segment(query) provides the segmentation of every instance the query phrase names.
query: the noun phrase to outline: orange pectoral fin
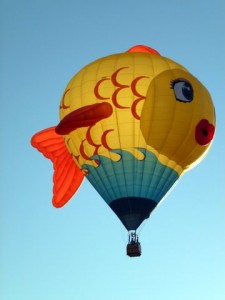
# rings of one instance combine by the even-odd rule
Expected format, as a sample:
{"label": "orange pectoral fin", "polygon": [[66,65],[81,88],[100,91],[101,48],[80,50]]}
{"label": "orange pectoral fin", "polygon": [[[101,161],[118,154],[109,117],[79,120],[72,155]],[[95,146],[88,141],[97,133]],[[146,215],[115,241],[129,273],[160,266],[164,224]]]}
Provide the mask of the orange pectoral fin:
{"label": "orange pectoral fin", "polygon": [[53,196],[52,200],[53,206],[58,208],[64,206],[72,197],[76,192],[84,179],[84,175],[78,167],[73,160],[66,147],[64,141],[63,137],[55,133],[55,126],[36,133],[31,140],[31,145],[43,154],[46,158],[50,159],[53,163],[54,170],[53,181],[54,185],[53,190]]}

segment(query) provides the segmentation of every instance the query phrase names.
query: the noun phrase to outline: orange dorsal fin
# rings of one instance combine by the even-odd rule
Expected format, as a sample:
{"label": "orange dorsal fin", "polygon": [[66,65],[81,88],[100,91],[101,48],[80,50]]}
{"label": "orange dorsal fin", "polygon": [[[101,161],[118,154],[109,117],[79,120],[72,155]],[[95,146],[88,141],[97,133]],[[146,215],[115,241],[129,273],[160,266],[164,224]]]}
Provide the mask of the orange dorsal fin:
{"label": "orange dorsal fin", "polygon": [[51,127],[41,131],[37,133],[32,137],[31,141],[31,145],[41,152],[44,156],[52,161],[54,169],[53,180],[54,185],[53,190],[53,195],[52,202],[55,207],[61,207],[65,205],[77,191],[83,180],[84,176],[82,172],[75,163],[73,159],[65,145],[64,140],[62,136],[55,133],[55,127]]}

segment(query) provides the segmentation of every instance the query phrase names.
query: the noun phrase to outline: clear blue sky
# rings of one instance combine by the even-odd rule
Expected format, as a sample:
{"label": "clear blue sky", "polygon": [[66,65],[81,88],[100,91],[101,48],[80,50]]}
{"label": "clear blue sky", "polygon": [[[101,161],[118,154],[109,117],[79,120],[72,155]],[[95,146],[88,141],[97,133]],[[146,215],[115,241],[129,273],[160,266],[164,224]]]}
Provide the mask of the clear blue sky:
{"label": "clear blue sky", "polygon": [[[225,145],[225,4],[224,0],[205,1],[201,0],[180,1],[122,0],[107,1],[99,0],[38,0],[0,0],[0,32],[1,36],[0,61],[1,112],[0,125],[1,142],[0,230],[0,300],[122,300],[126,299],[159,300],[225,300]],[[158,50],[161,54],[182,64],[208,88],[214,101],[217,115],[217,129],[214,143],[204,162],[186,174],[144,225],[140,234],[144,254],[140,258],[132,259],[125,255],[127,235],[121,223],[87,181],[68,205],[61,209],[51,207],[52,183],[52,164],[30,146],[30,138],[37,131],[57,124],[59,102],[67,82],[81,68],[97,58],[117,52],[122,52],[136,44],[145,44]]]}

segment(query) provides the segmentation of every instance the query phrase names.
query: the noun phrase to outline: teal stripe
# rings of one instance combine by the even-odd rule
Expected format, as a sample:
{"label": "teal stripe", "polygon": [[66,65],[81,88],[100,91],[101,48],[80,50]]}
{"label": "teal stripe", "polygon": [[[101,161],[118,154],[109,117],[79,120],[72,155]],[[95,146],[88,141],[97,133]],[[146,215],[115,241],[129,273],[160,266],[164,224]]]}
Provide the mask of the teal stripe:
{"label": "teal stripe", "polygon": [[111,151],[118,154],[122,157],[119,161],[115,162],[104,156],[95,155],[91,159],[99,161],[99,167],[94,167],[87,164],[83,165],[82,168],[88,170],[87,178],[94,187],[106,202],[110,204],[113,200],[126,197],[138,197],[150,199],[158,203],[165,195],[177,180],[178,180],[179,176],[177,172],[171,168],[162,164],[152,152],[139,148],[138,150],[144,154],[144,159],[140,160],[136,159],[131,153],[120,149]]}

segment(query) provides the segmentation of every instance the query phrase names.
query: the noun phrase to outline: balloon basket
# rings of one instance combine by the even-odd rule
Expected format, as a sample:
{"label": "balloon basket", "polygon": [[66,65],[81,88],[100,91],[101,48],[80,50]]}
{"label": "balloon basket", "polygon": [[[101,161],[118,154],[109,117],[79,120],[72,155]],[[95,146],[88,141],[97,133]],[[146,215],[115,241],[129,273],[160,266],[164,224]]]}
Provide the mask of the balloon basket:
{"label": "balloon basket", "polygon": [[136,232],[132,232],[130,233],[129,234],[129,242],[128,242],[126,250],[127,250],[127,255],[130,257],[137,257],[141,256],[141,245],[138,239],[138,234],[137,236]]}

